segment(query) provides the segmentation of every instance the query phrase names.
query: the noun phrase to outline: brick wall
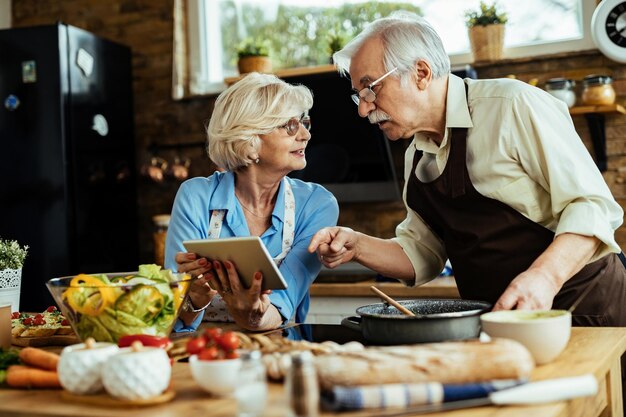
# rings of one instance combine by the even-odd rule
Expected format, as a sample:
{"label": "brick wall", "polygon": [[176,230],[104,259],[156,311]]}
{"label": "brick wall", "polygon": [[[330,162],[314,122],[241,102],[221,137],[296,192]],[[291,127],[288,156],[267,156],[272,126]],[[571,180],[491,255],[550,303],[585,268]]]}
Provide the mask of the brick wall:
{"label": "brick wall", "polygon": [[[205,155],[202,145],[204,138],[204,127],[210,116],[214,101],[213,97],[174,101],[171,97],[173,22],[173,0],[110,0],[105,2],[94,0],[22,0],[13,2],[13,27],[20,27],[53,23],[59,20],[131,47],[133,52],[133,74],[136,147],[139,164],[144,164],[152,145],[157,145],[158,155],[170,161],[178,154],[192,159],[190,176],[208,175],[214,170]],[[563,55],[540,60],[526,60],[504,61],[497,65],[481,66],[477,68],[481,78],[497,77],[515,73],[522,81],[537,77],[540,81],[557,76],[565,76],[579,79],[589,73],[602,73],[613,75],[621,104],[626,96],[626,69],[593,51],[571,56]],[[179,183],[170,178],[158,185],[142,177],[139,186],[140,241],[142,262],[152,261],[152,215],[169,212]],[[384,238],[393,236],[395,225],[405,217],[402,203],[374,204],[346,204],[341,207],[340,223]],[[604,177],[622,206],[626,205],[626,116],[609,115],[606,120],[607,146],[609,168]],[[403,151],[408,141],[392,144],[399,177],[403,172],[401,168]],[[591,149],[587,127],[582,117],[575,117],[575,123],[584,141]],[[623,247],[626,242],[626,229],[622,228],[618,232],[618,241]]]}

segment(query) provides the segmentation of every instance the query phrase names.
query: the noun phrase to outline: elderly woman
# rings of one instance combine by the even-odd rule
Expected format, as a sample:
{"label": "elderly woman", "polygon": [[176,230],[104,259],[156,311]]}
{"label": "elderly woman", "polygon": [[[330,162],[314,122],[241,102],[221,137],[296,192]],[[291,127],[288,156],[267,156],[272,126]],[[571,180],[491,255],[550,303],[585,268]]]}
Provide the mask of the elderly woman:
{"label": "elderly woman", "polygon": [[[175,331],[195,330],[200,322],[203,314],[208,321],[234,321],[241,327],[251,330],[273,329],[290,320],[303,323],[309,308],[309,287],[321,269],[319,260],[307,251],[308,243],[316,231],[325,226],[336,225],[339,205],[333,195],[321,186],[286,177],[289,172],[306,167],[305,150],[310,139],[308,111],[312,106],[312,95],[306,87],[291,85],[271,75],[251,73],[226,90],[218,97],[208,128],[208,155],[216,165],[225,169],[210,176],[190,179],[182,184],[175,199],[166,243],[165,266],[200,278],[194,282]],[[287,290],[261,291],[262,275],[258,273],[251,279],[252,285],[247,290],[237,275],[236,266],[227,261],[221,263],[184,252],[183,241],[197,239],[213,239],[258,235],[276,263],[288,286]]]}

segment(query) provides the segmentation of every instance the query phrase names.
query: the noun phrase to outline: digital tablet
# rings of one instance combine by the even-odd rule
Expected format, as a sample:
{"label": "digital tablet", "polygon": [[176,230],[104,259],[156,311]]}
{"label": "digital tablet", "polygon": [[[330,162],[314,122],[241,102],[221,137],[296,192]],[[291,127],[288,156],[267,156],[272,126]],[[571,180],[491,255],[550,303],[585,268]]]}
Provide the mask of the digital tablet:
{"label": "digital tablet", "polygon": [[262,289],[287,289],[287,284],[274,261],[258,236],[253,236],[249,237],[238,237],[218,239],[190,240],[182,242],[187,251],[212,260],[217,260],[222,262],[227,260],[234,263],[240,278],[246,288],[250,288],[255,271],[259,271],[263,274]]}

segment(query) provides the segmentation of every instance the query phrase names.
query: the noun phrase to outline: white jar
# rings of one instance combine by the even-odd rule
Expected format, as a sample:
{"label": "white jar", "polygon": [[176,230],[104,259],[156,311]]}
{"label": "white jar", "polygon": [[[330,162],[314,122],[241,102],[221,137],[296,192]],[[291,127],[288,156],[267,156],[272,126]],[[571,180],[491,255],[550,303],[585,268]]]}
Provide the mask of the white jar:
{"label": "white jar", "polygon": [[115,344],[109,343],[94,343],[89,345],[82,343],[65,347],[62,351],[57,369],[58,369],[59,380],[64,389],[75,394],[92,394],[101,391],[103,388],[101,373],[102,364],[110,357],[118,352],[119,348]]}
{"label": "white jar", "polygon": [[111,357],[102,367],[102,381],[107,392],[117,398],[128,400],[134,400],[147,399],[159,395],[165,391],[169,385],[171,376],[171,365],[166,351],[160,348],[146,347],[136,350],[131,347],[120,349],[118,354]]}
{"label": "white jar", "polygon": [[553,78],[546,81],[545,87],[546,91],[555,97],[565,102],[569,108],[573,107],[576,102],[576,95],[574,91],[575,81],[563,78]]}

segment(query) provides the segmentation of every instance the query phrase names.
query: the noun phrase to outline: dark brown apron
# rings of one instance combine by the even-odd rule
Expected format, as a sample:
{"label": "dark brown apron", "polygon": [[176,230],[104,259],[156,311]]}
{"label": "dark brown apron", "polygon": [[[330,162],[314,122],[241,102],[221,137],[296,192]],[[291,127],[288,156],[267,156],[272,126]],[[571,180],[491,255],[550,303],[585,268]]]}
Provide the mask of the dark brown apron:
{"label": "dark brown apron", "polygon": [[[554,232],[534,222],[504,203],[484,196],[476,191],[468,174],[466,162],[467,128],[453,128],[448,161],[441,175],[431,182],[423,183],[415,176],[415,170],[422,155],[422,151],[416,151],[410,178],[407,185],[407,203],[443,242],[462,298],[488,301],[495,303],[509,284],[517,275],[526,270],[554,239]],[[554,299],[553,308],[568,309],[591,282],[595,285],[573,312],[573,324],[580,326],[626,326],[626,270],[617,254],[610,254],[588,265],[566,282]],[[622,377],[625,375],[625,355],[622,359]]]}

